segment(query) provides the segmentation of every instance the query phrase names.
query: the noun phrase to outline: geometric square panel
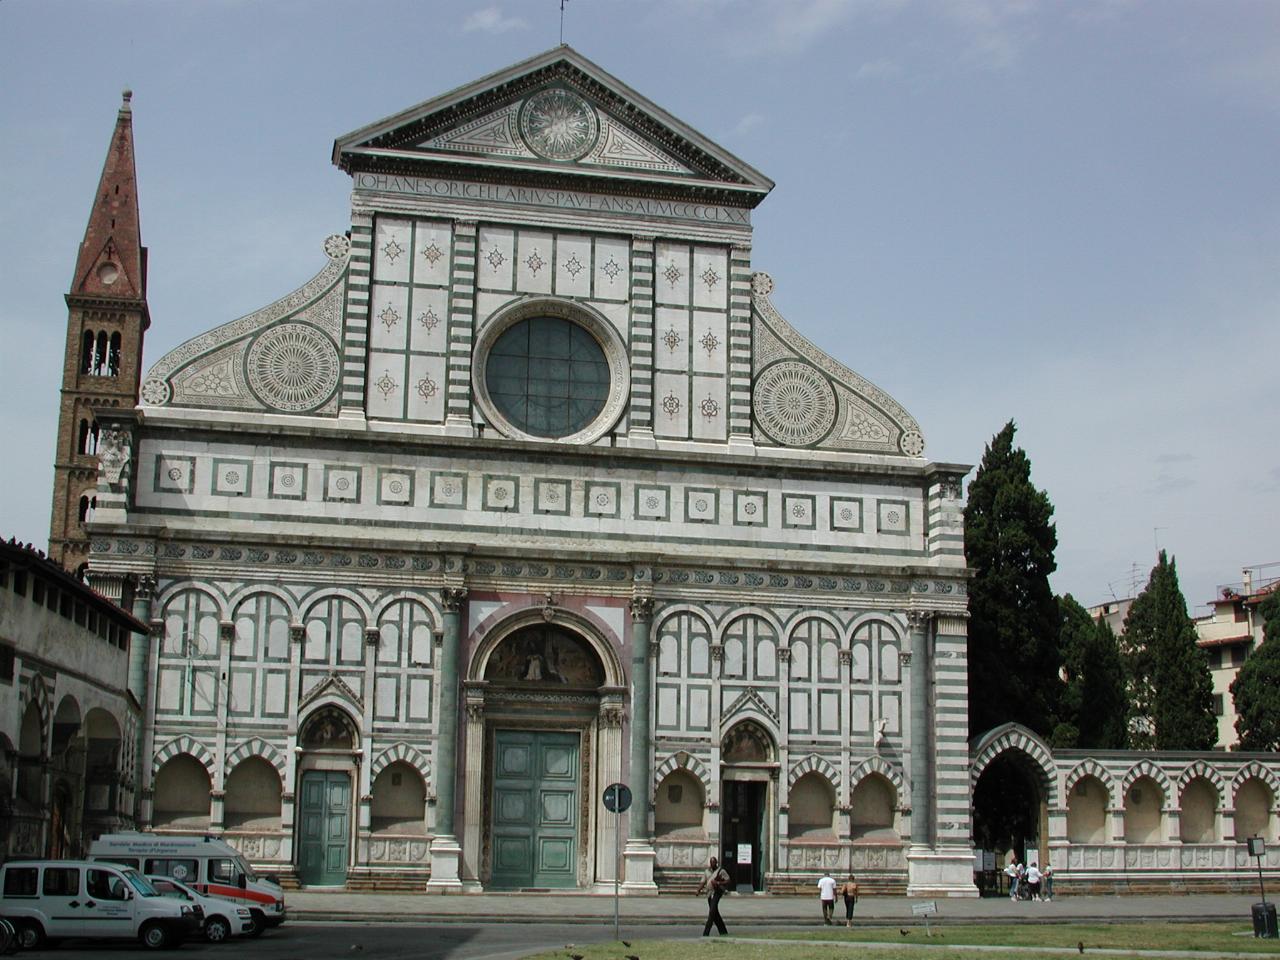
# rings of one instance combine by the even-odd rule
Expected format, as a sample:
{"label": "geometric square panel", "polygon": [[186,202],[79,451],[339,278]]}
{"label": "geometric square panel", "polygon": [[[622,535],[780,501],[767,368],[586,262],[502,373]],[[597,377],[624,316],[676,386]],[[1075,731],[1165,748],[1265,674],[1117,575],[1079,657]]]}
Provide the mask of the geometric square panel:
{"label": "geometric square panel", "polygon": [[272,461],[270,465],[270,474],[269,497],[273,499],[306,499],[307,464],[301,463]]}
{"label": "geometric square panel", "polygon": [[767,525],[768,521],[767,502],[767,494],[763,492],[751,491],[734,491],[734,524],[739,525]]}
{"label": "geometric square panel", "polygon": [[832,497],[830,503],[830,523],[831,529],[849,532],[863,532],[863,507],[861,498]]}
{"label": "geometric square panel", "polygon": [[669,491],[666,487],[637,485],[635,489],[635,514],[638,519],[659,520],[668,520],[669,504]]}
{"label": "geometric square panel", "polygon": [[361,473],[360,468],[348,466],[326,466],[324,483],[325,491],[325,500],[332,502],[357,502],[360,498],[360,487]]}
{"label": "geometric square panel", "polygon": [[158,492],[190,493],[194,490],[195,461],[194,457],[164,456],[157,457],[154,489]]}
{"label": "geometric square panel", "polygon": [[816,499],[814,495],[796,494],[784,494],[782,500],[782,521],[784,527],[808,529],[814,529],[816,525]]}
{"label": "geometric square panel", "polygon": [[485,476],[483,490],[483,510],[511,511],[519,509],[519,481],[517,477],[511,476]]}
{"label": "geometric square panel", "polygon": [[718,491],[714,489],[702,488],[685,488],[685,513],[687,521],[718,523]]}
{"label": "geometric square panel", "polygon": [[909,515],[907,502],[903,500],[877,500],[877,531],[881,533],[904,535],[909,534]]}
{"label": "geometric square panel", "polygon": [[467,487],[465,474],[449,472],[436,472],[431,475],[430,505],[434,507],[455,508],[465,508]]}
{"label": "geometric square panel", "polygon": [[406,505],[411,503],[413,498],[414,476],[412,472],[405,470],[380,468],[378,481],[379,485],[378,502],[382,504],[395,505]]}
{"label": "geometric square panel", "polygon": [[570,485],[569,481],[534,479],[534,495],[537,512],[561,515],[567,515],[569,511]]}
{"label": "geometric square panel", "polygon": [[620,508],[620,485],[615,482],[589,482],[586,487],[585,504],[587,514],[592,516],[613,517],[618,517]]}
{"label": "geometric square panel", "polygon": [[246,496],[251,492],[252,462],[246,460],[214,459],[213,466],[212,491],[213,495],[232,496]]}

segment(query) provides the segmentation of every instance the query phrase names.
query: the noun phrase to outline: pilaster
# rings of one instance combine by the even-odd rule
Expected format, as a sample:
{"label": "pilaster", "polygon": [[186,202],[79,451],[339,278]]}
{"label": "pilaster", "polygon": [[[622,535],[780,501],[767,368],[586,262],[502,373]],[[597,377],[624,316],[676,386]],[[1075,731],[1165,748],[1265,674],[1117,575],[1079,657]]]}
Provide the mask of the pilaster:
{"label": "pilaster", "polygon": [[632,697],[630,725],[630,782],[634,802],[629,812],[629,830],[624,859],[624,881],[628,893],[658,893],[653,878],[656,856],[650,834],[649,813],[653,803],[653,789],[651,765],[652,749],[652,725],[650,715],[650,697],[652,686],[650,667],[650,653],[653,600],[651,596],[637,595],[630,602],[632,654],[631,675]]}
{"label": "pilaster", "polygon": [[655,445],[653,430],[653,361],[654,339],[654,237],[650,235],[635,235],[631,243],[630,286],[631,316],[630,340],[631,362],[631,396],[628,429],[628,442],[630,446],[651,447]]}
{"label": "pilaster", "polygon": [[454,224],[454,241],[448,326],[448,387],[446,399],[446,432],[452,435],[471,436],[474,432],[471,414],[471,366],[474,335],[477,240],[477,222],[473,220],[457,220]]}
{"label": "pilaster", "polygon": [[467,590],[459,585],[442,588],[443,632],[439,663],[440,709],[437,721],[436,763],[433,771],[436,802],[436,831],[431,846],[431,874],[427,890],[434,892],[461,892],[462,848],[455,837],[456,755],[459,677],[458,673],[461,609],[466,600]]}

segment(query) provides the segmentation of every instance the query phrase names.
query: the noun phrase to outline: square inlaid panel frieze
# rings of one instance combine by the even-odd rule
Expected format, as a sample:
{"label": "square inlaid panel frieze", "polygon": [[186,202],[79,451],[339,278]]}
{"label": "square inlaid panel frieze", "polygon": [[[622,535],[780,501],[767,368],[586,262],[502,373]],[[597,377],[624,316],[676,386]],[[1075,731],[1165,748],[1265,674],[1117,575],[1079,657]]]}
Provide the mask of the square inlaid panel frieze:
{"label": "square inlaid panel frieze", "polygon": [[830,500],[830,525],[832,530],[848,532],[863,532],[863,503],[861,498],[833,497]]}
{"label": "square inlaid panel frieze", "polygon": [[451,272],[452,234],[449,222],[424,220],[416,223],[414,232],[413,279],[414,284],[443,286],[448,284]]}
{"label": "square inlaid panel frieze", "polygon": [[212,486],[211,493],[220,496],[250,496],[252,485],[252,461],[215,458],[213,464]]}
{"label": "square inlaid panel frieze", "polygon": [[816,529],[816,496],[807,494],[784,494],[782,498],[782,526],[791,528]]}
{"label": "square inlaid panel frieze", "polygon": [[465,474],[453,472],[437,472],[432,474],[430,504],[433,507],[460,509],[465,509],[467,498],[467,479]]}
{"label": "square inlaid panel frieze", "polygon": [[306,463],[288,462],[271,462],[270,469],[269,498],[274,499],[286,499],[301,500],[306,498],[307,478],[307,467]]}
{"label": "square inlaid panel frieze", "polygon": [[379,470],[379,487],[378,500],[379,504],[396,505],[408,505],[412,503],[414,486],[414,475],[410,470],[384,469]]}
{"label": "square inlaid panel frieze", "polygon": [[586,486],[585,503],[586,515],[617,518],[620,514],[621,487],[617,482],[588,482]]}
{"label": "square inlaid panel frieze", "polygon": [[711,488],[685,488],[685,515],[687,520],[693,522],[716,523],[719,518],[719,492]]}
{"label": "square inlaid panel frieze", "polygon": [[768,496],[764,491],[735,491],[734,496],[734,525],[741,525],[764,526],[768,524]]}
{"label": "square inlaid panel frieze", "polygon": [[570,493],[571,488],[569,481],[557,480],[534,479],[534,490],[535,508],[538,512],[559,515],[567,515],[569,511]]}
{"label": "square inlaid panel frieze", "polygon": [[194,489],[195,471],[195,457],[163,455],[156,458],[156,469],[153,488],[158,492],[192,493]]}
{"label": "square inlaid panel frieze", "polygon": [[670,492],[666,486],[637,485],[635,489],[635,515],[638,519],[653,520],[667,520],[669,516],[669,504]]}
{"label": "square inlaid panel frieze", "polygon": [[377,221],[373,246],[374,278],[379,281],[405,283],[409,281],[411,271],[412,251],[411,226],[409,221],[379,217]]}
{"label": "square inlaid panel frieze", "polygon": [[493,511],[519,511],[519,478],[514,476],[491,476],[485,475],[483,482],[483,509]]}
{"label": "square inlaid panel frieze", "polygon": [[878,533],[905,535],[909,534],[909,516],[908,503],[903,500],[877,500],[877,529]]}
{"label": "square inlaid panel frieze", "polygon": [[360,468],[348,466],[325,466],[325,501],[342,502],[358,502],[360,498],[360,489],[361,477]]}

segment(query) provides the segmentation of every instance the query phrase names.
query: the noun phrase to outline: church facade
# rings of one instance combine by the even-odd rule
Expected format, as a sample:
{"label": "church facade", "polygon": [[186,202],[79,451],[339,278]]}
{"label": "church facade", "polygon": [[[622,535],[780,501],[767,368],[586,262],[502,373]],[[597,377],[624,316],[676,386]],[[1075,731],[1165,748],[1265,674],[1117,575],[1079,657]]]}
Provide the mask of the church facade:
{"label": "church facade", "polygon": [[[223,834],[260,866],[306,885],[442,890],[623,888],[637,894],[688,885],[713,854],[729,863],[738,890],[788,889],[826,870],[853,871],[871,890],[973,895],[971,747],[967,737],[966,587],[961,492],[967,465],[929,461],[919,425],[895,399],[806,340],[772,305],[773,280],[752,263],[752,212],[773,187],[767,178],[565,46],[339,138],[331,159],[352,177],[350,229],[325,239],[316,276],[283,299],[192,339],[159,360],[141,380],[139,406],[98,408],[93,428],[100,466],[87,550],[91,581],[152,627],[150,643],[134,644],[129,672],[142,710],[138,823],[148,830]],[[636,801],[621,817],[603,809],[603,790],[628,783]],[[1006,734],[1003,748],[1037,757],[1028,742]],[[1045,772],[1047,806],[1068,787]],[[1044,810],[1045,836],[1062,826]]]}

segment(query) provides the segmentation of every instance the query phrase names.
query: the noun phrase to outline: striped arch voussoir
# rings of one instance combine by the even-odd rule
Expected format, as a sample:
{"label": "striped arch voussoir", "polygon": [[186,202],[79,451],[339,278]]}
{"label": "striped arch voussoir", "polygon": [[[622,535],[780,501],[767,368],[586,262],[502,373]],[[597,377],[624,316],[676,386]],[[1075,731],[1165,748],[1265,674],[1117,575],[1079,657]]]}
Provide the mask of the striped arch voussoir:
{"label": "striped arch voussoir", "polygon": [[1241,767],[1232,779],[1231,786],[1231,798],[1234,806],[1236,795],[1245,782],[1251,779],[1258,779],[1268,786],[1272,794],[1272,804],[1274,805],[1280,797],[1280,778],[1275,771],[1266,765],[1257,761],[1250,761]]}
{"label": "striped arch voussoir", "polygon": [[1056,804],[1057,772],[1051,754],[1046,745],[1028,729],[1017,724],[1010,723],[988,742],[982,748],[974,759],[971,768],[971,789],[975,788],[978,780],[989,764],[1006,752],[1021,752],[1032,760],[1040,770],[1047,801],[1051,807]]}
{"label": "striped arch voussoir", "polygon": [[1108,771],[1099,763],[1091,758],[1082,761],[1073,768],[1068,775],[1065,782],[1065,790],[1069,794],[1080,781],[1086,777],[1092,777],[1098,780],[1114,800],[1115,793],[1115,784],[1114,779]]}
{"label": "striped arch voussoir", "polygon": [[704,796],[709,796],[711,788],[711,778],[706,766],[697,757],[682,751],[669,756],[655,769],[653,778],[652,789],[655,796],[658,788],[666,777],[678,770],[683,769],[694,775],[701,782],[704,792]]}
{"label": "striped arch voussoir", "polygon": [[252,757],[259,757],[272,765],[283,780],[286,770],[283,758],[275,746],[260,738],[253,738],[242,743],[229,753],[226,760],[225,771],[228,775],[243,761]]}
{"label": "striped arch voussoir", "polygon": [[425,782],[430,782],[431,764],[424,754],[416,748],[404,742],[397,742],[390,747],[380,752],[374,759],[371,766],[371,775],[374,779],[387,767],[393,763],[403,761],[415,769]]}
{"label": "striped arch voussoir", "polygon": [[171,740],[156,751],[153,761],[153,770],[158,772],[161,767],[171,759],[182,754],[188,754],[200,762],[212,777],[214,770],[214,758],[205,746],[188,735],[181,735]]}
{"label": "striped arch voussoir", "polygon": [[1174,786],[1167,775],[1154,761],[1144,758],[1130,768],[1123,778],[1121,785],[1121,796],[1127,795],[1130,788],[1135,782],[1145,776],[1153,780],[1161,789],[1164,795],[1164,804],[1166,808],[1171,807],[1175,800]]}
{"label": "striped arch voussoir", "polygon": [[792,789],[797,781],[806,774],[816,772],[827,780],[837,795],[838,802],[843,803],[843,794],[841,778],[835,767],[828,761],[816,754],[810,754],[792,766],[788,775],[788,791]]}
{"label": "striped arch voussoir", "polygon": [[1178,778],[1177,785],[1179,797],[1191,781],[1198,778],[1203,778],[1213,785],[1217,793],[1220,805],[1226,796],[1225,783],[1221,775],[1218,771],[1203,760],[1196,760],[1183,771]]}
{"label": "striped arch voussoir", "polygon": [[878,755],[862,761],[851,773],[850,786],[855,789],[869,775],[878,774],[888,780],[894,787],[897,792],[900,802],[904,795],[905,785],[900,770]]}

